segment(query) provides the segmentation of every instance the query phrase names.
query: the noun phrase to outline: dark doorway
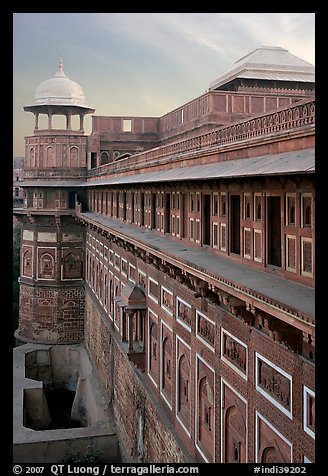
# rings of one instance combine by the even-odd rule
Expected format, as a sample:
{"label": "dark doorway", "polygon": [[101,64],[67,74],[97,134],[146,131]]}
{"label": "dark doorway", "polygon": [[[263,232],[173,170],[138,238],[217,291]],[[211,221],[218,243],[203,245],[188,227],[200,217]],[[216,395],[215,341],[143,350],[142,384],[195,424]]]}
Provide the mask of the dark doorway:
{"label": "dark doorway", "polygon": [[203,244],[206,245],[210,245],[210,206],[211,196],[208,194],[204,194],[203,197],[203,211],[202,209],[203,214],[202,218],[203,228]]}
{"label": "dark doorway", "polygon": [[131,223],[134,223],[135,217],[134,219],[135,207],[134,193],[132,191],[131,196]]}
{"label": "dark doorway", "polygon": [[116,192],[116,218],[119,218],[119,192]]}
{"label": "dark doorway", "polygon": [[91,169],[97,167],[97,154],[95,152],[91,152]]}
{"label": "dark doorway", "polygon": [[75,196],[76,192],[72,191],[70,191],[69,194],[69,209],[75,209]]}
{"label": "dark doorway", "polygon": [[166,233],[170,233],[170,224],[171,212],[170,193],[166,193],[165,196],[165,202],[164,221],[165,221],[164,226],[164,232]]}
{"label": "dark doorway", "polygon": [[123,192],[123,218],[124,222],[126,219],[126,192]]}
{"label": "dark doorway", "polygon": [[151,196],[151,229],[155,229],[156,227],[156,193],[152,193]]}
{"label": "dark doorway", "polygon": [[230,200],[231,206],[231,253],[240,254],[240,195],[231,195],[231,202]]}
{"label": "dark doorway", "polygon": [[145,207],[144,200],[144,193],[141,193],[140,196],[140,225],[143,226],[144,226],[144,205]]}
{"label": "dark doorway", "polygon": [[281,267],[281,210],[280,197],[274,197],[268,197],[268,264],[274,265],[280,267]]}
{"label": "dark doorway", "polygon": [[181,230],[182,238],[184,238],[186,237],[187,221],[187,209],[186,194],[184,193],[182,194],[181,207]]}

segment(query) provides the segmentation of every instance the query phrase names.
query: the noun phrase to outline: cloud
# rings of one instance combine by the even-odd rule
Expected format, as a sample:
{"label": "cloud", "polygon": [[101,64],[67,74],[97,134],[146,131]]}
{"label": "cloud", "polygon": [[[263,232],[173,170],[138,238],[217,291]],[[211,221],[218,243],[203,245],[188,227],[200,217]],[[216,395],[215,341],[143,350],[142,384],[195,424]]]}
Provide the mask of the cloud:
{"label": "cloud", "polygon": [[[33,129],[33,116],[23,112],[23,106],[31,102],[38,84],[55,73],[59,54],[63,56],[65,74],[82,86],[88,103],[96,108],[96,114],[161,115],[201,95],[212,81],[229,70],[236,61],[260,46],[282,46],[301,58],[314,64],[314,13],[308,13],[16,13],[14,17],[14,46],[13,55],[14,77],[14,103],[18,105],[14,112],[14,122],[21,124],[13,131],[21,144],[22,140],[19,136],[24,128],[24,134],[29,135]],[[22,155],[22,149],[16,155]]]}

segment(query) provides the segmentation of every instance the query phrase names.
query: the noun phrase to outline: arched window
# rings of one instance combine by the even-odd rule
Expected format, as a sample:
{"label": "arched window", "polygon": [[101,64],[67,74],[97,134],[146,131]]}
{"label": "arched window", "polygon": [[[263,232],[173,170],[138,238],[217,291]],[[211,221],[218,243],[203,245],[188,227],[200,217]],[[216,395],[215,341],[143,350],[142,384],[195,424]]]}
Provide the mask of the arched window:
{"label": "arched window", "polygon": [[157,324],[153,322],[150,327],[150,338],[149,359],[149,370],[151,371],[155,370],[154,367],[156,365],[157,357],[158,346],[157,337]]}
{"label": "arched window", "polygon": [[261,220],[261,204],[259,201],[257,204],[256,214],[256,218],[257,220]]}
{"label": "arched window", "polygon": [[251,214],[250,209],[250,205],[249,201],[247,201],[246,206],[246,218],[250,218]]}
{"label": "arched window", "polygon": [[40,266],[39,268],[40,272],[40,276],[41,278],[50,279],[54,279],[55,275],[55,266],[54,257],[52,256],[48,253],[44,253],[40,258],[40,263],[39,261]]}
{"label": "arched window", "polygon": [[48,167],[53,167],[55,166],[55,162],[54,149],[52,146],[48,146],[46,150],[46,162],[45,166]]}
{"label": "arched window", "polygon": [[213,433],[213,393],[212,389],[205,375],[200,381],[199,384],[199,407],[198,411],[199,427],[199,441],[203,443],[206,447],[207,446],[212,443]]}
{"label": "arched window", "polygon": [[82,262],[80,257],[77,253],[71,252],[65,256],[64,263],[64,278],[82,278]]}
{"label": "arched window", "polygon": [[172,361],[172,348],[171,339],[167,335],[163,342],[163,347],[162,370],[162,387],[165,392],[170,399],[171,397],[171,391],[172,385],[171,380],[173,376]]}
{"label": "arched window", "polygon": [[109,156],[108,152],[101,152],[100,160],[100,164],[103,165],[107,164],[109,161]]}
{"label": "arched window", "polygon": [[311,226],[311,205],[307,205],[305,211],[305,226]]}
{"label": "arched window", "polygon": [[289,211],[289,223],[290,225],[295,224],[295,206],[293,205],[291,205]]}
{"label": "arched window", "polygon": [[32,253],[28,250],[24,252],[23,259],[23,274],[26,276],[32,276]]}
{"label": "arched window", "polygon": [[184,353],[179,359],[178,368],[178,410],[187,422],[189,423],[190,413],[190,368],[188,360]]}
{"label": "arched window", "polygon": [[74,168],[78,167],[78,148],[74,146],[70,148],[70,167],[74,167]]}
{"label": "arched window", "polygon": [[30,150],[30,165],[31,167],[35,167],[36,166],[35,161],[35,151],[33,147],[31,147]]}

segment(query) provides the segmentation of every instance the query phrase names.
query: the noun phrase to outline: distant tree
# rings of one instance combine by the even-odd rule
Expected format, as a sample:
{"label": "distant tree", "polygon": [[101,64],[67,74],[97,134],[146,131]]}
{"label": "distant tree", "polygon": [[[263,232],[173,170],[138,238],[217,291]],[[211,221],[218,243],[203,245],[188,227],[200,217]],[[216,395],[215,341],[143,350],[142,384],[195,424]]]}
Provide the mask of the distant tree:
{"label": "distant tree", "polygon": [[20,273],[20,257],[21,235],[21,229],[19,225],[15,225],[13,228],[13,332],[15,332],[18,327],[19,309],[19,285],[18,280]]}

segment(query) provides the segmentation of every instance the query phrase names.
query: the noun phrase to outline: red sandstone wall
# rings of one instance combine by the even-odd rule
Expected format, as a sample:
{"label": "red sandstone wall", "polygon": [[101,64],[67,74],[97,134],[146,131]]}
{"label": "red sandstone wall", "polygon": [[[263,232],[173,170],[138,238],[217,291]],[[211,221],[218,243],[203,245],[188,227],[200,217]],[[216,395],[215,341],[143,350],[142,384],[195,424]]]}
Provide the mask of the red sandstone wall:
{"label": "red sandstone wall", "polygon": [[[109,323],[105,324],[92,298],[86,293],[86,302],[85,343],[103,389],[107,402],[112,403],[119,437],[126,451],[126,456],[129,462],[138,460],[142,452],[144,462],[177,463],[186,461],[179,444],[163,422],[155,401],[150,397],[137,376],[128,359],[112,337],[109,328]],[[143,449],[138,442],[138,436],[142,430],[138,427],[141,418],[143,426]],[[170,426],[168,417],[164,415],[166,422]]]}
{"label": "red sandstone wall", "polygon": [[[303,462],[304,456],[314,462],[314,439],[304,428],[305,403],[303,394],[305,389],[314,390],[314,365],[274,340],[267,329],[259,328],[257,320],[250,324],[235,316],[225,308],[195,297],[194,292],[154,267],[137,258],[127,251],[93,232],[98,242],[87,235],[87,283],[94,288],[87,291],[86,306],[85,341],[108,402],[113,404],[117,428],[122,444],[126,447],[128,461],[137,461],[141,453],[145,462],[210,461],[220,461],[240,456],[240,461]],[[119,328],[114,326],[114,320],[118,326],[120,321],[112,318],[96,296],[100,293],[98,276],[92,283],[95,272],[90,272],[92,254],[97,255],[99,266],[110,271],[112,281],[121,286],[126,284],[127,277],[120,265],[125,260],[134,267],[133,279],[137,282],[143,272],[150,321],[157,322],[157,360],[153,361],[154,371],[148,372],[149,358],[153,358],[153,348],[148,349],[148,319],[145,328],[146,370],[142,373],[135,368],[128,357]],[[178,366],[182,353],[189,362],[189,375],[188,365],[183,368],[182,383],[189,377],[188,400],[190,422],[188,426],[188,408],[178,409],[179,376]],[[190,314],[176,315],[177,296],[190,305]],[[240,436],[239,454],[231,444],[231,435]],[[169,368],[171,373],[170,387],[163,388],[163,379]],[[269,451],[268,443],[274,437],[277,446]],[[163,343],[168,336],[171,340],[171,347],[166,347]],[[270,372],[268,389],[263,384]],[[227,451],[221,449],[226,443],[229,447]],[[224,335],[230,337],[224,342]]]}
{"label": "red sandstone wall", "polygon": [[26,339],[46,343],[62,343],[79,342],[83,340],[84,317],[84,287],[74,287],[57,289],[52,287],[34,287],[20,283],[20,315],[19,334]]}

